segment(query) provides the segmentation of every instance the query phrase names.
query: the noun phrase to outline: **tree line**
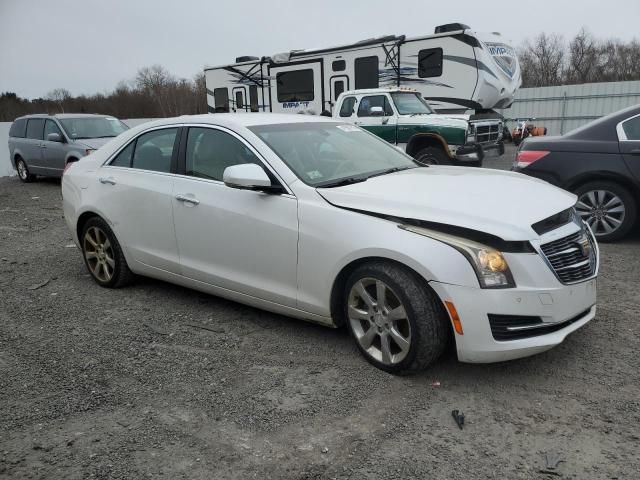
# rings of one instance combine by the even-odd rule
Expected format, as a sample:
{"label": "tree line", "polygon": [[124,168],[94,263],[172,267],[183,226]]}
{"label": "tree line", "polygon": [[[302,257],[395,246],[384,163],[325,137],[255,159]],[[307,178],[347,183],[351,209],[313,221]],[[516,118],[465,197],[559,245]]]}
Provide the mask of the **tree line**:
{"label": "tree line", "polygon": [[60,87],[51,91],[43,98],[24,99],[12,92],[0,93],[0,121],[12,121],[18,116],[34,113],[97,113],[114,116],[118,118],[147,118],[168,117],[189,114],[207,113],[205,78],[203,73],[199,73],[191,79],[177,78],[159,64],[139,69],[134,79],[120,82],[112,92],[103,94],[72,96],[68,90]]}
{"label": "tree line", "polygon": [[[103,94],[72,96],[68,90],[60,88],[51,91],[45,97],[31,100],[22,98],[11,92],[0,94],[0,121],[13,121],[16,117],[31,113],[99,113],[122,118],[151,118],[203,113],[207,113],[205,78],[202,72],[189,79],[177,78],[159,64],[139,69],[133,80],[120,82],[112,92]],[[584,28],[568,42],[560,35],[542,33],[533,39],[525,41],[517,50],[523,77],[523,87],[551,86],[580,83],[640,80],[640,42],[635,39],[629,42],[613,39],[598,39]]]}
{"label": "tree line", "polygon": [[560,35],[542,33],[532,40],[528,40],[517,50],[523,77],[523,87],[536,87],[601,82],[640,80],[640,42],[635,39],[627,43],[617,39],[598,39],[584,28],[568,42]]}

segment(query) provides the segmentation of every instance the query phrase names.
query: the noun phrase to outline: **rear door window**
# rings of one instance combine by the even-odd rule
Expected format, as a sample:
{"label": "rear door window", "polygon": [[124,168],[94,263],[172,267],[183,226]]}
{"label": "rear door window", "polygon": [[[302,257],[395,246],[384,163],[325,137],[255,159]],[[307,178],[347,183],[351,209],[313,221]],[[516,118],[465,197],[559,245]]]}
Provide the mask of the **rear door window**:
{"label": "rear door window", "polygon": [[628,120],[623,123],[623,127],[627,140],[640,140],[640,116]]}
{"label": "rear door window", "polygon": [[143,134],[137,138],[132,159],[132,167],[139,169],[167,173],[171,173],[172,158],[177,136],[178,128],[170,128],[164,129],[156,130]]}
{"label": "rear door window", "polygon": [[10,129],[9,136],[17,138],[24,138],[26,133],[27,119],[20,119],[15,121],[12,125]]}
{"label": "rear door window", "polygon": [[43,139],[44,119],[38,118],[40,119],[29,119],[27,125],[26,134],[26,138],[42,140]]}

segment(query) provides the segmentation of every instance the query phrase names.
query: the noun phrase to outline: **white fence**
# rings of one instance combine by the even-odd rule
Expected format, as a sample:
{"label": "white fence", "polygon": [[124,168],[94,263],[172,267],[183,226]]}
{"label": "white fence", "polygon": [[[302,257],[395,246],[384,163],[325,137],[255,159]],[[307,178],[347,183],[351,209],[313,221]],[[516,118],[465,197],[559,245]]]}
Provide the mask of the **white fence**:
{"label": "white fence", "polygon": [[[11,122],[0,122],[0,177],[7,176],[12,176],[16,174],[15,170],[14,170],[10,159],[8,147],[8,135],[11,124]],[[133,127],[145,122],[152,120],[153,119],[126,119],[128,120],[123,120],[128,126]]]}
{"label": "white fence", "polygon": [[499,111],[508,120],[507,124],[511,129],[515,124],[514,118],[535,118],[534,125],[547,127],[549,135],[561,135],[582,125],[600,117],[633,105],[640,103],[640,81],[630,81],[626,82],[617,82],[595,83],[553,87],[525,88],[519,90],[511,108]]}

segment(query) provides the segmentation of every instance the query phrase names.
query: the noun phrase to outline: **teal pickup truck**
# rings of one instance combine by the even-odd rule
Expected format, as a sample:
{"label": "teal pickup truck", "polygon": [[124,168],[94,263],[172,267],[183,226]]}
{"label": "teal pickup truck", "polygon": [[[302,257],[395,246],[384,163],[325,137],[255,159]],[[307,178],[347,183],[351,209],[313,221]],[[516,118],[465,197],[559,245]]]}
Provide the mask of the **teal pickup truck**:
{"label": "teal pickup truck", "polygon": [[471,120],[466,116],[436,114],[417,91],[404,88],[379,88],[377,89],[363,89],[344,92],[338,97],[334,110],[333,117],[339,120],[352,123],[368,130],[400,148],[423,164],[451,164],[481,166],[484,157],[501,155],[505,152],[502,140],[503,122],[498,118],[490,118]]}

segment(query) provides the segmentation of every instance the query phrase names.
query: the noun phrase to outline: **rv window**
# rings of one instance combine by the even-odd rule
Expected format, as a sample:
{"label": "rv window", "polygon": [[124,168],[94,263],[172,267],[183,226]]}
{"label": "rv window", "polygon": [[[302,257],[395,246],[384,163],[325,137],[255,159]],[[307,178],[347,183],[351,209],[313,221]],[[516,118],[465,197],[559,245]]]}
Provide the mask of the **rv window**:
{"label": "rv window", "polygon": [[306,69],[277,73],[277,90],[278,102],[310,101],[314,99],[313,69]]}
{"label": "rv window", "polygon": [[257,112],[259,111],[258,100],[258,95],[257,86],[255,85],[251,85],[249,86],[250,108],[251,112]]}
{"label": "rv window", "polygon": [[214,94],[215,112],[218,113],[229,112],[229,98],[228,89],[225,87],[219,88],[214,89]]}
{"label": "rv window", "polygon": [[393,111],[387,98],[385,95],[379,95],[375,96],[367,96],[362,98],[358,110],[358,117],[367,117],[371,116],[370,111],[372,107],[382,107],[384,112],[384,116],[393,116]]}
{"label": "rv window", "polygon": [[357,58],[355,61],[355,89],[377,88],[379,87],[378,70],[378,57],[376,56]]}
{"label": "rv window", "polygon": [[431,77],[438,77],[442,75],[443,63],[443,52],[442,48],[434,48],[430,49],[420,50],[418,56],[418,74],[420,78]]}
{"label": "rv window", "polygon": [[236,91],[235,96],[236,109],[243,109],[244,107],[243,96],[243,92],[241,91]]}
{"label": "rv window", "polygon": [[354,106],[356,101],[356,97],[348,97],[343,100],[343,102],[340,111],[340,116],[343,117],[351,117],[354,112]]}
{"label": "rv window", "polygon": [[346,64],[345,60],[337,60],[332,62],[332,70],[337,72],[338,71],[344,71],[346,68]]}
{"label": "rv window", "polygon": [[339,95],[344,92],[344,81],[340,80],[342,81],[336,81],[334,84],[334,101],[338,99]]}

